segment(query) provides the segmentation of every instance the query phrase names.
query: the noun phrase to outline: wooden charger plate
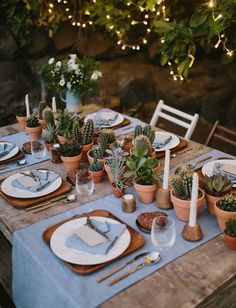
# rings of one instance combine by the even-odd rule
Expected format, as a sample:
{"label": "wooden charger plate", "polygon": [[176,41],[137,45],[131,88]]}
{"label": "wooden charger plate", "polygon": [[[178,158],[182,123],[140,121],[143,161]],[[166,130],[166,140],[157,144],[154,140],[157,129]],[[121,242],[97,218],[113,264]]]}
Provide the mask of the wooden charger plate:
{"label": "wooden charger plate", "polygon": [[7,164],[11,162],[15,162],[14,161],[22,159],[24,156],[24,154],[20,149],[17,154],[10,158],[6,160],[0,162],[0,166],[3,165]]}
{"label": "wooden charger plate", "polygon": [[[34,205],[39,204],[54,198],[58,196],[62,195],[68,192],[72,189],[72,185],[69,183],[65,181],[62,181],[62,183],[60,187],[55,191],[47,195],[35,198],[31,198],[27,199],[11,197],[3,193],[0,186],[0,197],[1,195],[9,204],[15,208],[19,209],[23,209],[28,208]],[[0,181],[0,185],[2,185],[1,184],[4,179]]]}
{"label": "wooden charger plate", "polygon": [[[188,146],[188,142],[185,140],[180,138],[180,143],[178,144],[179,145],[170,150],[171,153],[173,153],[181,150],[187,147]],[[165,151],[159,151],[161,152],[156,152],[156,158],[161,158],[165,156]]]}
{"label": "wooden charger plate", "polygon": [[131,237],[131,241],[128,247],[121,255],[114,259],[104,263],[93,265],[79,265],[70,263],[66,261],[63,261],[71,270],[77,274],[86,275],[95,272],[100,269],[113,262],[124,257],[133,252],[139,249],[144,245],[145,241],[145,237],[137,231],[127,224],[108,211],[104,210],[95,210],[90,212],[75,216],[69,219],[67,219],[51,226],[44,231],[43,235],[43,239],[50,248],[50,240],[53,233],[57,228],[66,222],[80,217],[95,216],[99,216],[114,219],[126,225],[130,233]]}

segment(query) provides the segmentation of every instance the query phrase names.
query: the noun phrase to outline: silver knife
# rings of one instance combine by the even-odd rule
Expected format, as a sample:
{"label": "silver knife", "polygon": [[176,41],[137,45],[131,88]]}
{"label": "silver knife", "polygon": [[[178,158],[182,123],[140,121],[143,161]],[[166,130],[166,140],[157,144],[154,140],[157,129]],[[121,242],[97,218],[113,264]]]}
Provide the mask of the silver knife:
{"label": "silver knife", "polygon": [[40,208],[47,205],[52,204],[56,202],[65,198],[67,198],[67,194],[62,194],[64,195],[61,195],[52,199],[49,201],[39,204],[36,205],[25,209],[25,211],[29,211]]}

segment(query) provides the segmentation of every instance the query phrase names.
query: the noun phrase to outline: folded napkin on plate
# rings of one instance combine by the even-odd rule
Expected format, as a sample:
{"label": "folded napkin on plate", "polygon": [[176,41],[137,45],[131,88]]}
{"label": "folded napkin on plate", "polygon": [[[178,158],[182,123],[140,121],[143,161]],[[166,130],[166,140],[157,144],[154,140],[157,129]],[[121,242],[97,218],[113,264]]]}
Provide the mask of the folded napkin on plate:
{"label": "folded napkin on plate", "polygon": [[[93,219],[91,219],[92,224],[99,230],[102,232],[96,234],[98,234],[97,243],[99,244],[91,246],[87,242],[91,243],[90,239],[88,238],[92,235],[88,232],[87,240],[83,235],[83,240],[79,237],[79,233],[77,231],[81,228],[83,228],[83,226],[77,229],[66,241],[66,245],[71,248],[77,249],[77,250],[85,252],[92,254],[104,255],[107,254],[110,249],[115,243],[117,239],[121,236],[126,229],[126,226],[123,224],[115,224],[107,222],[101,222],[97,220]],[[100,237],[102,233],[105,228],[109,229],[108,230],[103,237],[105,237],[104,238],[103,242]],[[86,227],[87,227],[87,225],[83,225]],[[96,231],[92,229],[92,230],[96,232]]]}
{"label": "folded napkin on plate", "polygon": [[[229,167],[230,164],[225,165],[218,162],[216,163],[215,163],[212,170],[212,175],[211,173],[212,177],[214,175],[222,175],[227,176],[228,179],[234,184],[236,184],[236,173],[235,175],[232,173],[231,174],[225,170],[231,169]],[[233,173],[234,171],[235,165],[232,165],[232,171]],[[227,167],[224,171],[224,166],[225,168],[227,165]]]}
{"label": "folded napkin on plate", "polygon": [[1,143],[0,146],[0,158],[1,158],[9,154],[12,150],[13,148],[14,150],[15,146],[14,144],[5,143]]}
{"label": "folded napkin on plate", "polygon": [[17,178],[19,179],[14,179],[11,184],[13,187],[32,192],[38,192],[42,190],[55,181],[59,176],[59,174],[47,171],[42,171],[34,169],[31,172],[39,179],[37,180],[32,177],[22,175],[22,177]]}
{"label": "folded napkin on plate", "polygon": [[153,144],[153,148],[156,149],[160,149],[170,142],[172,138],[172,136],[167,136],[169,137],[165,137],[154,140]]}
{"label": "folded napkin on plate", "polygon": [[96,113],[95,118],[94,118],[97,125],[101,126],[104,125],[110,125],[117,119],[118,115],[118,113],[112,112],[108,112],[104,113],[106,112],[98,113],[100,112]]}

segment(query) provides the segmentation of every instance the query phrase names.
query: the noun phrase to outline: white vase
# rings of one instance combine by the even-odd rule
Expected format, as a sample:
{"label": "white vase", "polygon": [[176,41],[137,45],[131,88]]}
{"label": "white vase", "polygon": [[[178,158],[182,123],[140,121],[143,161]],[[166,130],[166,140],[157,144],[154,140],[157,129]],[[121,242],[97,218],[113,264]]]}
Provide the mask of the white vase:
{"label": "white vase", "polygon": [[66,103],[66,107],[68,111],[68,112],[73,113],[77,113],[81,111],[82,102],[81,101],[80,94],[78,92],[74,92],[67,90],[65,94],[65,98],[62,96],[62,92],[60,95],[62,101]]}

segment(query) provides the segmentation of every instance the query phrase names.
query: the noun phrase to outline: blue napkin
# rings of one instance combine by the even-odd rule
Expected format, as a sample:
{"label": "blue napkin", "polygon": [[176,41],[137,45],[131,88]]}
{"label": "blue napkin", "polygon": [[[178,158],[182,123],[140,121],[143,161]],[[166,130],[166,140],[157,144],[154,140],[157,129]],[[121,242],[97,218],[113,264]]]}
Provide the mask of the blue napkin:
{"label": "blue napkin", "polygon": [[25,186],[21,183],[19,179],[14,179],[11,184],[13,187],[32,192],[38,192],[42,190],[55,181],[59,176],[59,174],[50,172],[42,172],[39,170],[33,169],[31,172],[35,174],[39,179],[38,185],[36,186]]}
{"label": "blue napkin", "polygon": [[11,152],[11,150],[15,148],[15,145],[13,144],[5,143],[1,143],[0,146],[0,158],[1,158],[7,155]]}
{"label": "blue napkin", "polygon": [[211,173],[212,177],[214,175],[221,175],[226,176],[229,180],[230,181],[234,184],[236,184],[236,176],[232,175],[229,175],[231,174],[224,172],[225,171],[221,170],[221,167],[224,165],[218,162],[216,163],[215,163],[212,170],[212,175]]}
{"label": "blue napkin", "polygon": [[100,222],[94,219],[91,219],[93,225],[94,225],[101,231],[108,228],[108,231],[104,234],[109,238],[104,242],[102,243],[92,247],[88,245],[75,234],[73,234],[66,240],[66,244],[68,247],[92,254],[104,255],[107,254],[110,249],[115,243],[116,241],[122,234],[125,231],[126,227],[124,224],[114,224],[107,222]]}
{"label": "blue napkin", "polygon": [[118,117],[118,113],[115,113],[111,112],[111,117],[108,119],[104,119],[101,114],[102,113],[97,112],[99,113],[96,113],[94,120],[95,118],[96,125],[100,126],[105,125],[111,125],[117,118]]}
{"label": "blue napkin", "polygon": [[161,140],[154,140],[153,144],[153,148],[156,149],[160,149],[162,148],[171,141],[172,137],[173,136],[170,136],[165,139]]}

